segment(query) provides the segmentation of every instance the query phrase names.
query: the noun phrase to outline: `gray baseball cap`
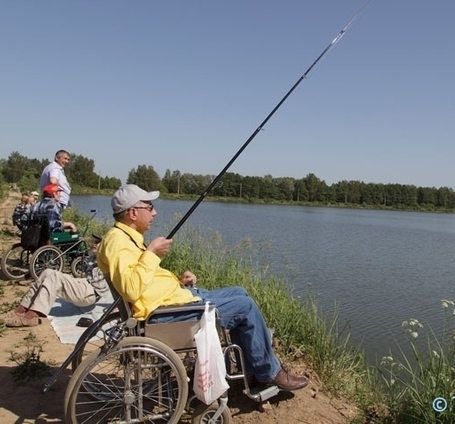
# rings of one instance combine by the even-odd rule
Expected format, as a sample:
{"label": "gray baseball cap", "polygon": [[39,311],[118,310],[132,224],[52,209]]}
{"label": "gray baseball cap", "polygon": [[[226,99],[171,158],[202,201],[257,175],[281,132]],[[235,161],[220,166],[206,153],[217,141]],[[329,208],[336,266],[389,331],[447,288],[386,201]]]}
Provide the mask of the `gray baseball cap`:
{"label": "gray baseball cap", "polygon": [[147,192],[136,185],[132,184],[128,184],[119,188],[114,194],[111,200],[111,206],[114,213],[115,214],[122,212],[130,208],[140,201],[147,202],[151,202],[159,197],[159,191],[155,191]]}

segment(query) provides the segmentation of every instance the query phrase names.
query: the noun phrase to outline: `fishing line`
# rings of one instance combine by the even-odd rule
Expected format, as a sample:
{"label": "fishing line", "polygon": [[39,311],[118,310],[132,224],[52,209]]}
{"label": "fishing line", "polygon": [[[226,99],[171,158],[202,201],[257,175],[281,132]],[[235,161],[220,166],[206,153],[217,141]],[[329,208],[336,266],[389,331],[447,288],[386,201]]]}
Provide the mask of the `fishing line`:
{"label": "fishing line", "polygon": [[348,23],[327,46],[295,83],[291,88],[272,110],[231,159],[200,196],[184,216],[180,220],[167,237],[168,239],[172,238],[208,194],[213,187],[219,182],[222,177],[234,162],[256,136],[264,127],[265,125],[292,93],[302,81],[306,78],[309,73],[328,51],[338,43],[352,25],[364,11],[365,9],[373,0],[368,0],[363,6],[352,18]]}

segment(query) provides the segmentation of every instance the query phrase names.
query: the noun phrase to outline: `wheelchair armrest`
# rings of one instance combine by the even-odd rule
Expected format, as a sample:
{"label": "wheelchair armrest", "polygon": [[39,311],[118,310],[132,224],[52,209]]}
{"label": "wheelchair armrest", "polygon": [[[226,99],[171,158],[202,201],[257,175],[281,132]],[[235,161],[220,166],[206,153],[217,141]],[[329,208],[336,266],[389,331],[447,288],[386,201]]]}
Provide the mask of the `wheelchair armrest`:
{"label": "wheelchair armrest", "polygon": [[[173,305],[158,308],[149,315],[145,321],[141,321],[142,333],[146,336],[161,341],[169,346],[174,350],[179,351],[191,349],[195,348],[194,336],[200,327],[200,320],[205,310],[205,304],[187,304],[185,305]],[[179,315],[173,317],[174,319],[168,322],[154,322],[154,319],[158,319],[165,314],[174,315]],[[209,304],[210,309],[215,309],[218,318],[219,315],[214,304]]]}
{"label": "wheelchair armrest", "polygon": [[[205,304],[191,305],[193,304],[189,304],[185,305],[175,305],[159,307],[152,312],[150,316],[167,313],[190,312],[204,311],[205,309]],[[214,304],[210,304],[209,309],[211,310],[216,307]]]}

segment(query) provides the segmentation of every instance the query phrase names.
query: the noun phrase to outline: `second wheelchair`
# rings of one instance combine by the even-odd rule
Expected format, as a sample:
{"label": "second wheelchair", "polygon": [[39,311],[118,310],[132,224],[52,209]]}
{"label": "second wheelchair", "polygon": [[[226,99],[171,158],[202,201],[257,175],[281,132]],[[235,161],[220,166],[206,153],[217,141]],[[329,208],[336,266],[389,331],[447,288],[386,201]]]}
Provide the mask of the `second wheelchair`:
{"label": "second wheelchair", "polygon": [[66,264],[70,267],[71,271],[75,277],[81,277],[83,272],[80,265],[83,265],[83,260],[89,253],[89,245],[85,238],[90,222],[98,212],[95,210],[91,210],[92,215],[86,224],[82,233],[60,232],[51,232],[49,238],[49,243],[42,246],[37,249],[30,258],[29,271],[32,278],[36,280],[45,269],[50,269],[62,271]]}
{"label": "second wheelchair", "polygon": [[25,246],[21,242],[15,243],[8,249],[4,253],[1,259],[1,264],[2,270],[6,277],[11,280],[20,280],[26,278],[29,274],[33,279],[37,279],[44,269],[50,268],[55,270],[62,271],[65,265],[69,266],[73,275],[77,277],[83,276],[83,261],[89,252],[89,246],[85,239],[89,224],[96,214],[97,210],[91,210],[92,214],[87,223],[82,233],[58,232],[50,232],[43,242],[36,248]]}

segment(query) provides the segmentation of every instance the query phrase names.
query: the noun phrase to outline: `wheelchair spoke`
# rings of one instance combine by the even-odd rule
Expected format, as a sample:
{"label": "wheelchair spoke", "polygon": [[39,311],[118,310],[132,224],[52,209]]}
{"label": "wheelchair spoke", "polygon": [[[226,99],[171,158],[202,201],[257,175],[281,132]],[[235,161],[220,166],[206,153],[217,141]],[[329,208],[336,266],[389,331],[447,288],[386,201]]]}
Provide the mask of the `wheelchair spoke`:
{"label": "wheelchair spoke", "polygon": [[1,267],[4,274],[8,279],[15,280],[20,280],[27,276],[29,267],[29,261],[30,251],[23,249],[20,243],[15,243],[17,244],[12,245],[9,249],[5,251],[1,259]]}
{"label": "wheelchair spoke", "polygon": [[154,340],[142,337],[126,337],[114,350],[104,353],[99,350],[90,355],[78,368],[70,381],[65,398],[67,422],[74,423],[122,422],[126,423],[147,422],[152,423],[177,422],[183,411],[188,394],[188,386],[185,369],[179,357],[167,346]]}
{"label": "wheelchair spoke", "polygon": [[[72,361],[72,369],[74,372],[79,365],[87,356],[89,354],[98,348],[102,347],[104,344],[105,333],[120,322],[120,313],[116,311],[109,314],[109,315],[101,317],[98,321],[94,322],[81,336],[77,342],[78,350]],[[90,334],[93,336],[88,336]]]}
{"label": "wheelchair spoke", "polygon": [[30,273],[35,280],[37,279],[42,272],[46,269],[51,269],[59,271],[62,271],[64,263],[64,257],[60,249],[54,246],[42,246],[36,250],[31,259],[30,264]]}

